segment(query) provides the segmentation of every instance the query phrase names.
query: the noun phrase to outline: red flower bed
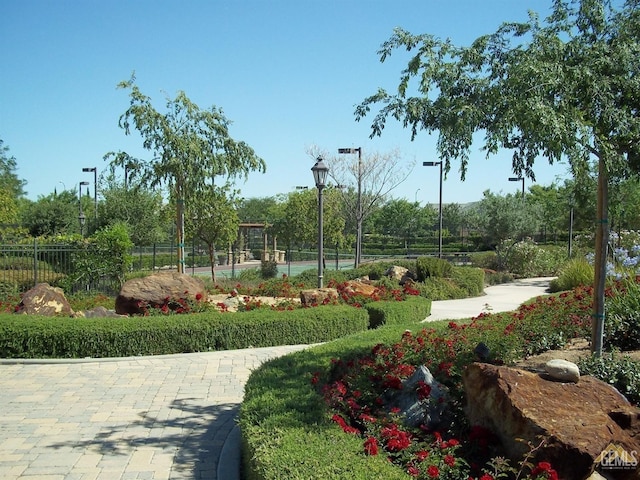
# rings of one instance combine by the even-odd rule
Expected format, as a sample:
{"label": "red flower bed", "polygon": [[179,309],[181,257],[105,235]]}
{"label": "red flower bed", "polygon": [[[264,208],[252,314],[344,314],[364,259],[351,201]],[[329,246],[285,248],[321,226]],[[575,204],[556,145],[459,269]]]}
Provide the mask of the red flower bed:
{"label": "red flower bed", "polygon": [[[563,342],[589,332],[592,291],[588,286],[556,297],[541,297],[513,312],[501,314],[482,314],[465,324],[450,322],[443,332],[425,328],[416,333],[405,332],[399,342],[392,345],[377,344],[367,355],[348,360],[334,359],[329,372],[315,374],[312,379],[333,414],[333,419],[345,432],[363,437],[363,453],[370,456],[384,455],[414,478],[478,479],[487,480],[498,478],[557,479],[557,474],[550,464],[542,461],[536,465],[524,464],[517,469],[495,455],[500,455],[499,445],[494,435],[485,429],[467,424],[462,408],[464,400],[461,378],[462,367],[475,359],[474,348],[481,339],[491,346],[491,362],[500,363],[514,355],[544,349],[546,345]],[[414,428],[405,425],[397,410],[388,407],[385,401],[386,393],[403,389],[403,381],[412,375],[421,364],[427,366],[439,383],[449,390],[448,407],[452,421],[437,431],[421,425]],[[428,385],[418,382],[415,388],[419,399],[424,402],[434,401]]]}

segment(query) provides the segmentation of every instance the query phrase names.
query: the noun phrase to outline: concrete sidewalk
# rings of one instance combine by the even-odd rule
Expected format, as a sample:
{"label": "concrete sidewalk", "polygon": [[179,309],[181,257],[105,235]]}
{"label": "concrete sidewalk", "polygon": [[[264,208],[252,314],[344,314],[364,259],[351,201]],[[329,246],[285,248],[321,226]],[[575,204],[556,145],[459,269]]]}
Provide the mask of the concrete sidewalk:
{"label": "concrete sidewalk", "polygon": [[[56,360],[0,360],[0,478],[4,480],[187,480],[233,480],[239,477],[239,433],[234,421],[244,394],[244,385],[252,371],[267,360],[309,347],[304,345],[229,351],[116,359]],[[487,288],[486,295],[472,299],[433,302],[432,313],[426,320],[467,318],[486,311],[512,311],[526,300],[544,294],[550,278],[524,280]]]}
{"label": "concrete sidewalk", "polygon": [[547,293],[550,282],[554,277],[542,277],[518,280],[510,283],[498,285],[485,288],[485,295],[477,297],[454,300],[436,301],[432,302],[431,315],[424,321],[431,321],[447,319],[458,319],[474,317],[481,313],[513,311],[517,309],[520,305],[528,300]]}

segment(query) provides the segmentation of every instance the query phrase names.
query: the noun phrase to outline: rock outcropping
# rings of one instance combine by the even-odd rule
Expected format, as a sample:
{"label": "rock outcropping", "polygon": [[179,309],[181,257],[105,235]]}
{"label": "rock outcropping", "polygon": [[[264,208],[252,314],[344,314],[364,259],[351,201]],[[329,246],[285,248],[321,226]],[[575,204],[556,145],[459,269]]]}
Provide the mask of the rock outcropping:
{"label": "rock outcropping", "polygon": [[[608,478],[638,479],[636,456],[640,451],[640,409],[634,407],[613,387],[590,376],[582,376],[578,383],[569,382],[565,383],[551,379],[545,375],[512,368],[481,363],[475,363],[468,366],[462,375],[467,399],[467,415],[472,425],[481,425],[489,428],[498,435],[508,455],[517,461],[532,450],[531,445],[538,445],[544,438],[545,444],[535,452],[537,458],[550,462],[561,478],[581,480],[587,478],[597,469]],[[607,457],[618,456],[616,468],[606,469]]]}
{"label": "rock outcropping", "polygon": [[47,283],[39,283],[24,294],[20,303],[16,309],[16,313],[35,315],[51,316],[60,315],[72,315],[73,311],[61,288],[53,287]]}
{"label": "rock outcropping", "polygon": [[300,300],[303,306],[307,306],[318,305],[322,305],[338,298],[338,291],[334,288],[321,288],[317,289],[312,289],[302,290],[300,293]]}
{"label": "rock outcropping", "polygon": [[115,302],[115,312],[122,315],[140,314],[144,313],[144,309],[150,307],[157,308],[162,306],[167,299],[186,299],[195,301],[197,297],[206,298],[206,289],[203,281],[198,278],[176,272],[161,272],[142,278],[131,279],[124,284]]}

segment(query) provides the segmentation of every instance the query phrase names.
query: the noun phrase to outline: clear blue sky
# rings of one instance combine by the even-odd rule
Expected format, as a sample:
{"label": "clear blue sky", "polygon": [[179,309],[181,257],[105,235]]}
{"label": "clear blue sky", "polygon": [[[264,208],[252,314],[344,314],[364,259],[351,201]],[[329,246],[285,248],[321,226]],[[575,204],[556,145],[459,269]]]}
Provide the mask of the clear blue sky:
{"label": "clear blue sky", "polygon": [[[438,202],[437,168],[422,167],[422,161],[437,161],[434,136],[423,133],[412,143],[408,132],[392,121],[381,138],[369,139],[369,121],[355,122],[354,107],[380,87],[395,89],[407,56],[395,55],[382,65],[376,52],[397,25],[413,33],[430,33],[466,46],[480,34],[493,32],[502,21],[525,20],[529,9],[546,16],[552,0],[184,0],[0,0],[0,48],[2,52],[0,83],[0,137],[18,162],[18,176],[27,181],[26,190],[30,199],[64,189],[77,189],[78,181],[94,181],[82,168],[97,166],[99,173],[108,167],[102,156],[109,151],[123,150],[135,156],[149,158],[137,136],[126,137],[117,120],[128,106],[128,93],[115,87],[135,71],[138,85],[162,112],[166,96],[173,98],[180,89],[202,108],[218,106],[232,122],[231,137],[247,142],[267,163],[266,174],[252,173],[247,182],[240,180],[237,185],[244,197],[264,197],[289,192],[299,185],[313,185],[308,147],[314,145],[331,153],[341,147],[362,147],[363,151],[385,153],[397,147],[408,164],[416,163],[411,177],[392,193],[393,197],[433,204]],[[460,183],[456,164],[444,184],[442,201],[463,203],[479,200],[486,189],[501,193],[518,192],[521,184],[511,182],[510,153],[505,151],[487,161],[478,144],[473,150],[467,180]],[[535,167],[538,184],[546,185],[567,175],[566,165],[549,166],[542,158]]]}

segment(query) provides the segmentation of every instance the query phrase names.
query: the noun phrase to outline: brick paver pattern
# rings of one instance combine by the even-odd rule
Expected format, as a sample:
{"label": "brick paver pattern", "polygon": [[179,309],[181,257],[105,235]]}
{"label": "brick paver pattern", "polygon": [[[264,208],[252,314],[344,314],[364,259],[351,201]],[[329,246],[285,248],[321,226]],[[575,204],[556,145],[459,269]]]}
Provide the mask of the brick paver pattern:
{"label": "brick paver pattern", "polygon": [[284,346],[270,348],[82,362],[72,361],[0,363],[0,477],[4,480],[140,480],[215,479],[221,450],[225,440],[235,424],[235,418],[242,400],[244,385],[252,370],[265,361],[301,349],[305,346]]}

